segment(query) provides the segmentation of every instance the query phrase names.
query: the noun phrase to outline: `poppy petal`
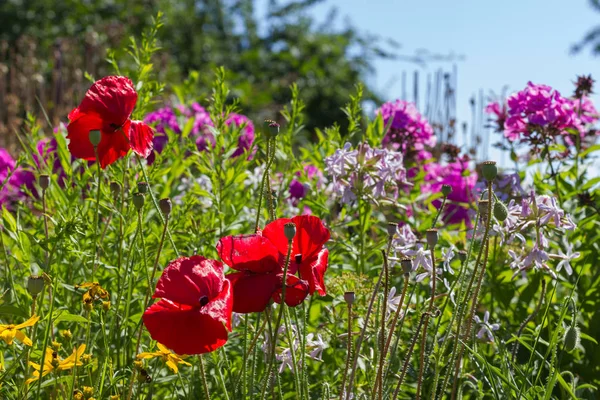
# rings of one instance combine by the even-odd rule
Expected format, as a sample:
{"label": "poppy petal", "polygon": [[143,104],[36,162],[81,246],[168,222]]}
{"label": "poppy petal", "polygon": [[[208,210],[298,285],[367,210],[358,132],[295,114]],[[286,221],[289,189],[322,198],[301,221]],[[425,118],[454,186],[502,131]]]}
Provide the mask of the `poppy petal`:
{"label": "poppy petal", "polygon": [[70,122],[67,127],[69,143],[68,146],[69,150],[74,157],[87,160],[95,160],[96,157],[93,146],[89,139],[89,132],[92,130],[100,130],[102,127],[102,121],[99,115],[94,113],[83,113],[76,107],[69,115]]}
{"label": "poppy petal", "polygon": [[220,239],[217,245],[217,250],[222,261],[230,267],[239,271],[249,271],[257,273],[264,273],[274,271],[279,268],[279,260],[280,256],[276,247],[266,237],[255,234],[253,235],[248,235],[228,236]]}
{"label": "poppy petal", "polygon": [[[292,222],[292,220],[287,218],[280,218],[266,225],[261,234],[266,237],[274,244],[277,249],[284,257],[287,255],[288,247],[288,240],[284,233],[284,227],[286,223]],[[291,254],[292,258],[295,254]]]}
{"label": "poppy petal", "polygon": [[171,262],[164,270],[157,283],[153,297],[167,299],[177,303],[184,304],[194,307],[199,305],[200,300],[204,295],[210,301],[219,296],[223,290],[223,266],[219,261],[208,259],[198,255],[196,256],[179,258]]}
{"label": "poppy petal", "polygon": [[119,129],[113,132],[102,131],[102,137],[98,147],[98,155],[100,162],[100,164],[103,169],[129,153],[130,145],[127,137],[130,127],[130,121],[126,121],[126,123]]}
{"label": "poppy petal", "polygon": [[195,309],[166,300],[162,299],[147,309],[143,316],[143,321],[152,338],[179,354],[201,354],[213,351],[227,343],[227,330],[223,323],[207,314],[202,313],[200,309]]}
{"label": "poppy petal", "polygon": [[206,306],[201,308],[201,312],[208,315],[224,324],[230,332],[232,330],[231,319],[234,299],[232,286],[230,281],[223,279],[223,284],[221,292],[218,296],[212,299]]}
{"label": "poppy petal", "polygon": [[151,153],[153,149],[153,144],[154,132],[152,128],[143,122],[134,120],[136,121],[131,121],[131,126],[129,130],[129,141],[131,149],[137,154],[142,157],[147,158]]}
{"label": "poppy petal", "polygon": [[330,232],[323,224],[321,219],[315,216],[307,215],[293,217],[291,221],[296,225],[296,235],[294,238],[294,242],[293,255],[298,254],[302,254],[303,259],[309,259],[318,254],[321,250],[323,246],[330,238]]}
{"label": "poppy petal", "polygon": [[233,293],[233,312],[240,313],[244,313],[261,312],[265,310],[268,305],[273,294],[281,284],[281,280],[274,274],[254,274],[247,272],[239,272],[226,275],[226,278],[231,282]]}
{"label": "poppy petal", "polygon": [[[309,286],[307,282],[293,275],[287,274],[286,283],[285,304],[291,307],[294,307],[302,303],[308,294],[309,292]],[[279,286],[273,295],[273,300],[278,303],[281,303],[281,289],[283,278],[283,274],[279,274],[277,275]]]}
{"label": "poppy petal", "polygon": [[121,76],[107,76],[95,82],[87,92],[79,107],[83,113],[93,112],[99,115],[104,122],[104,130],[108,131],[112,125],[113,129],[124,125],[131,115],[135,106],[137,99],[137,94],[132,82],[129,78]]}
{"label": "poppy petal", "polygon": [[299,270],[300,277],[308,282],[310,290],[310,294],[312,294],[316,291],[322,296],[326,295],[326,289],[324,279],[324,275],[328,266],[328,249],[322,249],[317,256],[309,260],[305,261],[300,265]]}

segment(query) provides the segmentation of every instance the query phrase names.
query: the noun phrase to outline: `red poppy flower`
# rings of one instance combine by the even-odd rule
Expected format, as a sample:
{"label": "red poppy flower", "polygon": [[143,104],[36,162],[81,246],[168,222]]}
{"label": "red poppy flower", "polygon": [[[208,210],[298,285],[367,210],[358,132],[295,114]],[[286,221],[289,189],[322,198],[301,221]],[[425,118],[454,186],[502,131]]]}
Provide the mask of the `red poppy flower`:
{"label": "red poppy flower", "polygon": [[[285,260],[269,237],[260,234],[229,236],[221,239],[217,245],[217,250],[224,263],[239,272],[232,273],[225,276],[232,284],[234,301],[233,311],[241,313],[261,312],[267,307],[271,299],[277,302],[281,302],[281,291],[283,284],[283,265]],[[295,266],[290,265],[286,281],[286,292],[285,301],[288,306],[294,307],[301,303],[307,295],[309,288],[308,283],[293,275],[296,271]],[[283,229],[277,234],[283,236]]]}
{"label": "red poppy flower", "polygon": [[143,315],[143,321],[153,339],[180,354],[200,354],[213,351],[226,343],[228,334],[231,329],[231,318],[233,302],[231,283],[223,276],[223,265],[218,261],[205,258],[201,256],[177,258],[167,266],[158,282],[153,298],[162,298],[158,302],[148,308]]}
{"label": "red poppy flower", "polygon": [[287,238],[283,235],[284,224],[291,222],[296,225],[296,234],[292,242],[291,261],[290,267],[295,271],[297,270],[301,279],[308,282],[311,294],[317,292],[322,296],[326,295],[326,289],[324,281],[324,275],[327,269],[328,263],[328,250],[322,246],[330,239],[330,233],[319,218],[315,216],[304,215],[294,217],[291,219],[284,218],[276,220],[266,226],[262,233],[266,237],[270,238],[272,243],[277,247],[279,253],[283,257],[287,256],[288,244]]}
{"label": "red poppy flower", "polygon": [[67,126],[70,151],[74,157],[89,160],[96,160],[96,155],[92,144],[89,139],[89,132],[98,129],[101,133],[101,139],[97,149],[101,167],[104,168],[127,154],[130,149],[145,158],[152,152],[153,129],[141,121],[131,121],[130,117],[137,101],[137,94],[130,79],[122,76],[109,76],[96,81],[87,92],[79,107],[72,110],[68,117],[71,123]]}

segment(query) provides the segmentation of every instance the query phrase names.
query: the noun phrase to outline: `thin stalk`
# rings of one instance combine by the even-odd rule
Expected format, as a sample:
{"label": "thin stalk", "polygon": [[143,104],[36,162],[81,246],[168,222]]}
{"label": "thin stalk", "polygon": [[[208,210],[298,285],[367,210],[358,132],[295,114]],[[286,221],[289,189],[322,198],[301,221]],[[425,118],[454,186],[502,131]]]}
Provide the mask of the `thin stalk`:
{"label": "thin stalk", "polygon": [[[379,338],[380,355],[377,375],[372,394],[372,398],[375,399],[377,394],[378,388],[382,383],[382,373],[386,355],[385,348],[386,339],[385,330],[387,311],[388,295],[389,275],[389,271],[386,252],[382,252],[384,263],[383,261],[384,275],[384,284],[383,303],[381,315],[381,324]],[[379,394],[379,399],[382,400],[383,390],[381,390]]]}
{"label": "thin stalk", "polygon": [[94,282],[94,279],[99,259],[99,252],[100,244],[99,239],[100,219],[99,206],[100,208],[101,186],[101,182],[102,174],[100,165],[100,161],[98,155],[97,146],[94,146],[94,151],[96,156],[97,176],[97,191],[95,213],[95,228],[94,232],[95,252],[93,264],[92,269],[92,277],[91,281]]}
{"label": "thin stalk", "polygon": [[[294,347],[294,339],[292,335],[291,324],[291,320],[287,307],[284,312],[284,323],[286,326],[286,331],[290,348],[290,352],[292,360],[292,372],[294,376],[294,381],[296,393],[302,394],[301,389],[302,389],[300,383],[298,369]],[[301,351],[304,352],[304,348],[302,346]]]}
{"label": "thin stalk", "polygon": [[347,336],[347,350],[346,361],[343,375],[342,380],[342,384],[340,389],[340,393],[339,400],[344,400],[344,396],[347,396],[346,391],[345,393],[346,380],[349,367],[352,356],[352,303],[348,301],[348,313]]}
{"label": "thin stalk", "polygon": [[442,213],[446,203],[447,197],[448,196],[444,196],[443,199],[442,203],[437,213],[432,225],[432,229],[434,229],[441,214]]}
{"label": "thin stalk", "polygon": [[43,213],[44,225],[44,229],[46,244],[44,252],[45,252],[45,258],[46,268],[48,268],[48,265],[49,257],[47,248],[48,244],[49,237],[48,222],[47,207],[46,200],[46,189],[42,189],[42,199]]}
{"label": "thin stalk", "polygon": [[210,400],[211,398],[208,386],[208,384],[206,376],[205,368],[202,355],[198,355],[200,374],[201,379],[202,381],[204,392],[205,400]]}
{"label": "thin stalk", "polygon": [[[422,341],[421,339],[420,358],[420,368],[417,382],[417,386],[416,399],[419,400],[420,398],[422,382],[425,366],[425,353],[427,337],[427,333],[428,325],[430,318],[426,316],[424,323]],[[432,274],[431,278],[432,282],[432,288],[430,300],[427,312],[430,316],[433,311],[436,289],[436,265],[434,247],[433,245],[430,250],[432,265]]]}
{"label": "thin stalk", "polygon": [[[538,301],[534,310],[521,324],[516,334],[516,338],[520,337],[526,325],[534,319],[538,313],[544,301],[546,293],[546,282],[543,278],[541,283],[542,287],[541,294],[539,301]],[[512,350],[512,362],[514,363],[519,347],[519,342],[520,341],[516,340]]]}

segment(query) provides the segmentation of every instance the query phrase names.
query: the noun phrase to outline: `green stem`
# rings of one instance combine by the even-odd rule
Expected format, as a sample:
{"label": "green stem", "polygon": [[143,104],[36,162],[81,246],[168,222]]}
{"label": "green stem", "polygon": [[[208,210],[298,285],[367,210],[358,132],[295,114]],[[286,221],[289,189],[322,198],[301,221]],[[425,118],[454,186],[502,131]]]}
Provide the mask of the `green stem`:
{"label": "green stem", "polygon": [[200,369],[200,373],[204,391],[205,400],[209,400],[211,399],[206,375],[205,368],[202,355],[198,355],[199,365]]}
{"label": "green stem", "polygon": [[[420,368],[417,382],[417,386],[416,399],[420,400],[422,381],[426,362],[425,358],[425,354],[427,338],[427,334],[428,326],[430,319],[429,317],[426,317],[424,322],[423,333],[421,342],[420,355]],[[432,287],[430,300],[427,312],[428,315],[432,315],[433,310],[436,291],[436,262],[435,258],[434,245],[430,249],[432,265],[432,274],[431,278],[432,282]]]}
{"label": "green stem", "polygon": [[340,389],[340,393],[339,400],[344,400],[345,397],[347,397],[347,393],[345,392],[346,380],[349,367],[352,356],[352,303],[348,302],[348,313],[347,336],[347,350],[346,361],[343,375],[342,380],[342,384]]}

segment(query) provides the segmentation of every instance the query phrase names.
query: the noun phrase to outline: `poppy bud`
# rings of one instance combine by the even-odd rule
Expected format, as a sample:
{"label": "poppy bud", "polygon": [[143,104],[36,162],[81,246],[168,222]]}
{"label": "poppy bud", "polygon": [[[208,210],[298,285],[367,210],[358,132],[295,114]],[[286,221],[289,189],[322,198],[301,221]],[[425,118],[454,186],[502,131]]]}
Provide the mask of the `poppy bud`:
{"label": "poppy bud", "polygon": [[436,229],[428,229],[426,232],[426,236],[427,242],[429,247],[433,247],[437,244],[438,240],[438,230]]}
{"label": "poppy bud", "polygon": [[39,176],[39,184],[42,189],[45,190],[49,187],[50,183],[50,178],[49,176],[44,174]]}
{"label": "poppy bud", "polygon": [[91,143],[94,147],[97,147],[99,144],[101,140],[101,132],[98,130],[92,130],[90,131],[89,132],[89,136],[88,136]]}
{"label": "poppy bud", "polygon": [[467,252],[463,250],[459,250],[461,251],[458,251],[458,257],[461,262],[464,262],[466,260],[467,256]]}
{"label": "poppy bud", "polygon": [[489,200],[482,200],[484,199],[480,200],[479,199],[478,206],[481,217],[483,221],[487,221],[488,219],[488,210]]}
{"label": "poppy bud", "polygon": [[491,181],[495,179],[497,175],[497,169],[496,162],[494,161],[484,161],[482,167],[482,173],[484,177],[487,181]]}
{"label": "poppy bud", "polygon": [[267,138],[273,138],[278,136],[279,132],[280,125],[274,121],[272,120],[265,120],[263,125],[264,129],[264,133]]}
{"label": "poppy bud", "polygon": [[143,208],[145,199],[143,194],[139,193],[134,193],[133,196],[133,203],[137,210],[141,210]]}
{"label": "poppy bud", "polygon": [[138,182],[137,184],[138,192],[144,194],[146,194],[148,191],[148,186],[147,182]]}
{"label": "poppy bud", "polygon": [[452,186],[447,184],[443,184],[445,185],[442,185],[441,191],[444,197],[447,197],[450,193],[451,195],[452,190]]}
{"label": "poppy bud", "polygon": [[296,234],[296,225],[293,223],[289,222],[284,225],[284,233],[287,239],[291,242],[295,236]]}
{"label": "poppy bud", "polygon": [[36,297],[39,293],[41,293],[44,287],[44,278],[40,276],[33,276],[33,275],[28,278],[27,285],[27,289],[29,293],[32,297]]}
{"label": "poppy bud", "polygon": [[397,230],[398,224],[393,222],[388,222],[387,227],[387,232],[391,239],[392,236],[393,237]]}
{"label": "poppy bud", "polygon": [[566,331],[563,339],[564,343],[564,348],[569,352],[573,351],[579,344],[580,336],[579,328],[575,326],[569,326]]}
{"label": "poppy bud", "polygon": [[116,199],[119,195],[121,191],[121,185],[119,182],[113,181],[111,182],[110,183],[110,188],[111,192]]}
{"label": "poppy bud", "polygon": [[493,212],[496,219],[501,222],[506,220],[508,216],[508,210],[506,206],[503,202],[499,201],[496,201]]}
{"label": "poppy bud", "polygon": [[162,213],[167,217],[170,215],[172,208],[172,204],[170,199],[168,198],[164,198],[160,200],[159,201],[159,207]]}
{"label": "poppy bud", "polygon": [[408,275],[412,270],[413,265],[412,264],[412,259],[408,258],[403,258],[401,261],[401,266],[404,274]]}
{"label": "poppy bud", "polygon": [[353,304],[355,300],[355,292],[345,292],[344,295],[344,299],[347,304]]}

